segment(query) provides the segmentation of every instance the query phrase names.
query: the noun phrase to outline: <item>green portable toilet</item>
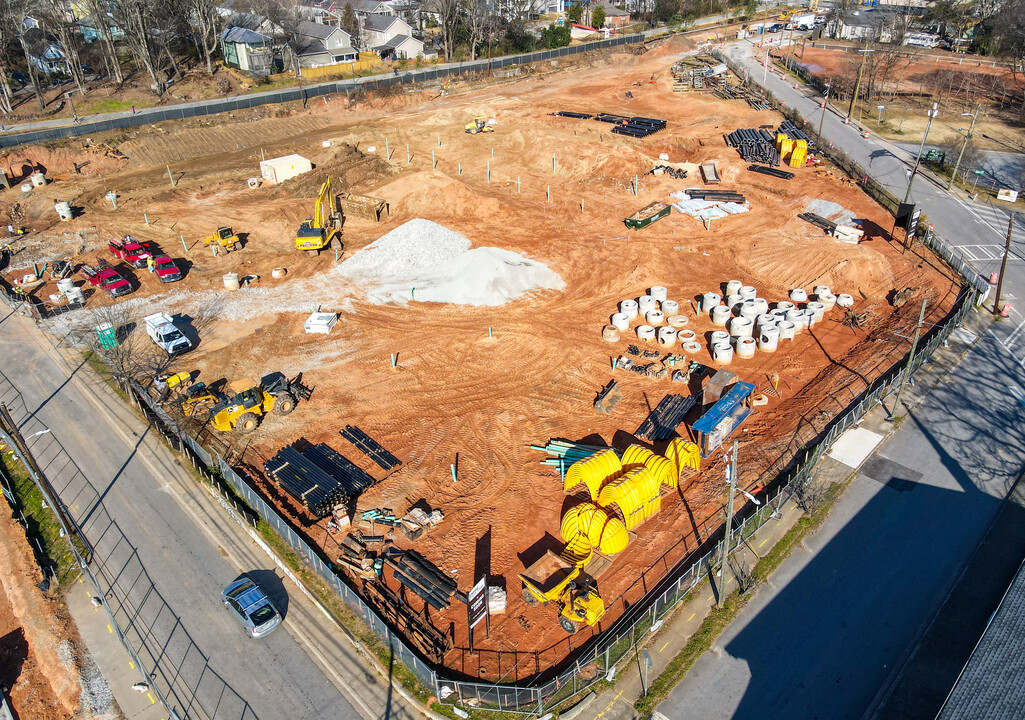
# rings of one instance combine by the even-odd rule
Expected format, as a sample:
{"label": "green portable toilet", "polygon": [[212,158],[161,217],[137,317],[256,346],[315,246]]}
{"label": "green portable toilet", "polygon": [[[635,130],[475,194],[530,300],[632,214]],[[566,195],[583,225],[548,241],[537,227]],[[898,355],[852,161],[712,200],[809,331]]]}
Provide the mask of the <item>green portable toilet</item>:
{"label": "green portable toilet", "polygon": [[112,323],[104,323],[96,328],[97,335],[101,346],[106,349],[111,349],[118,346],[118,339]]}

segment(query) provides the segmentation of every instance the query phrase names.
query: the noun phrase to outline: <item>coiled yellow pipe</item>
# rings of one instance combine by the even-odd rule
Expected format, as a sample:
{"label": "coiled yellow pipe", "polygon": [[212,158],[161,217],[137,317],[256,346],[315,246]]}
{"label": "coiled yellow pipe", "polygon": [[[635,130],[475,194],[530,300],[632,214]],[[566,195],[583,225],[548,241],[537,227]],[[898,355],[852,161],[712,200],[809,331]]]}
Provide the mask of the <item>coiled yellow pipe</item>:
{"label": "coiled yellow pipe", "polygon": [[562,518],[560,530],[560,534],[574,554],[583,554],[580,549],[585,543],[589,549],[596,547],[603,553],[611,555],[623,551],[629,542],[628,532],[623,522],[618,518],[609,516],[608,511],[591,503],[583,503],[569,509]]}
{"label": "coiled yellow pipe", "polygon": [[654,456],[653,452],[639,445],[631,444],[624,452],[622,458],[622,466],[626,469],[633,469],[638,466],[643,466],[647,464],[649,458]]}
{"label": "coiled yellow pipe", "polygon": [[596,499],[602,486],[622,473],[623,465],[615,451],[611,449],[607,449],[574,463],[565,473],[564,484],[564,491],[568,493],[581,484],[586,486],[592,500]]}
{"label": "coiled yellow pipe", "polygon": [[687,441],[680,438],[674,438],[667,446],[665,452],[665,456],[673,467],[678,480],[683,473],[685,468],[694,470],[698,470],[700,465],[700,450],[696,444]]}
{"label": "coiled yellow pipe", "polygon": [[607,484],[600,492],[598,501],[601,506],[607,508],[616,506],[624,519],[627,530],[632,530],[660,510],[660,482],[647,467],[639,467],[628,471],[621,477]]}

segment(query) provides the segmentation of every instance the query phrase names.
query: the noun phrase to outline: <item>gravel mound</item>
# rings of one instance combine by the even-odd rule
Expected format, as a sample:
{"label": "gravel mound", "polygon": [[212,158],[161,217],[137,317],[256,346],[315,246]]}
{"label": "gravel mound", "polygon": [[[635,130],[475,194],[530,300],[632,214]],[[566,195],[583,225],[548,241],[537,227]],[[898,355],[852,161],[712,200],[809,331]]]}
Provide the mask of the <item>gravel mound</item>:
{"label": "gravel mound", "polygon": [[803,212],[815,214],[841,225],[851,225],[855,217],[853,212],[836,203],[830,201],[818,199],[811,199]]}
{"label": "gravel mound", "polygon": [[386,234],[342,263],[333,271],[365,289],[368,299],[375,303],[408,303],[411,298],[417,301],[482,306],[497,306],[538,289],[563,289],[565,284],[561,277],[545,265],[511,251],[488,247],[470,249],[471,241],[466,237],[428,220],[414,219]]}

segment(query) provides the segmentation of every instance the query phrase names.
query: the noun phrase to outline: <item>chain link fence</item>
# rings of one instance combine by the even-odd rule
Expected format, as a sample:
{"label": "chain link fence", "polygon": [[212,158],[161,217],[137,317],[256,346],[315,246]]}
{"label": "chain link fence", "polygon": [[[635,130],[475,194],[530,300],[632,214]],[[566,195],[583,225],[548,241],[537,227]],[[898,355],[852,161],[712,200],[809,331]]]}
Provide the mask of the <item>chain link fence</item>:
{"label": "chain link fence", "polygon": [[398,74],[332,82],[206,101],[190,102],[156,110],[150,109],[131,115],[50,128],[0,135],[0,148],[60,139],[171,120],[177,120],[245,109],[265,105],[308,100],[324,96],[343,94],[348,96],[356,93],[429,82],[459,75],[494,71],[508,67],[561,58],[588,51],[605,49],[642,42],[645,38],[641,33],[614,37],[604,40],[518,55],[449,64],[442,66],[402,72]]}
{"label": "chain link fence", "polygon": [[91,549],[89,557],[83,557],[73,541],[69,543],[79,565],[102,604],[121,644],[139,669],[141,681],[146,683],[173,719],[197,718],[205,720],[259,720],[255,710],[220,677],[151,579],[135,548],[103,505],[103,493],[92,484],[60,442],[56,434],[28,409],[19,390],[0,371],[0,402],[8,408],[31,453],[75,528]]}

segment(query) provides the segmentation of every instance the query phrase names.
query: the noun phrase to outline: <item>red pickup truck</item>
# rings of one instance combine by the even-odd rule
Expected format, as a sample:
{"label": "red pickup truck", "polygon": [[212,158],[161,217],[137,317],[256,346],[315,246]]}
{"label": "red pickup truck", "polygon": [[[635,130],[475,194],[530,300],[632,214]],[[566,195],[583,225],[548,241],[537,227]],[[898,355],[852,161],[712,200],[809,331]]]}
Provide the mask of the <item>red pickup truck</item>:
{"label": "red pickup truck", "polygon": [[147,259],[156,254],[156,249],[153,243],[137,240],[129,235],[120,240],[112,239],[108,241],[108,248],[115,257],[128,263],[137,268],[145,268],[147,264]]}
{"label": "red pickup truck", "polygon": [[104,290],[114,298],[126,295],[134,291],[131,283],[127,280],[113,267],[101,260],[95,267],[83,265],[81,272],[87,282],[91,285]]}
{"label": "red pickup truck", "polygon": [[176,282],[182,279],[180,270],[172,258],[166,255],[157,255],[154,260],[156,273],[160,282],[163,283]]}

